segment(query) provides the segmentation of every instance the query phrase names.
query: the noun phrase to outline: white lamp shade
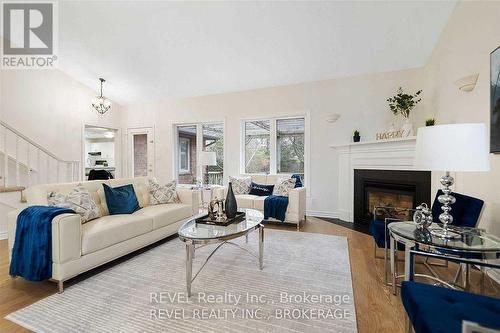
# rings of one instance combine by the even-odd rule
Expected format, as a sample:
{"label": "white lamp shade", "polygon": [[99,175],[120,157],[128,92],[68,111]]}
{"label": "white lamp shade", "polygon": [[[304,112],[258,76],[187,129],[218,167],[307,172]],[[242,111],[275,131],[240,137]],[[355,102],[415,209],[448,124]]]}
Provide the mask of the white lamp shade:
{"label": "white lamp shade", "polygon": [[210,152],[203,151],[200,155],[200,161],[201,165],[206,166],[213,166],[217,165],[216,157],[216,153],[214,152]]}
{"label": "white lamp shade", "polygon": [[414,164],[415,168],[420,170],[441,171],[488,171],[490,167],[489,162],[489,150],[486,131],[486,126],[482,123],[467,123],[463,124],[456,124],[440,125],[424,127],[418,129]]}

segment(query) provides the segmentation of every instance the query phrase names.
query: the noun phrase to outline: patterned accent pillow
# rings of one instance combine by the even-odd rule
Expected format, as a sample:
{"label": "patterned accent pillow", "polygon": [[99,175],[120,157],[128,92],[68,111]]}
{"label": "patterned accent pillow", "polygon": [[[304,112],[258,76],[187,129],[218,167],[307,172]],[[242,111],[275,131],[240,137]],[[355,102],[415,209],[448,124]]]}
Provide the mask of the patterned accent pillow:
{"label": "patterned accent pillow", "polygon": [[273,195],[281,196],[285,196],[288,197],[289,193],[289,191],[293,189],[295,186],[296,179],[294,178],[279,178],[274,188]]}
{"label": "patterned accent pillow", "polygon": [[169,203],[176,203],[180,202],[176,190],[176,182],[175,180],[166,184],[162,186],[158,183],[156,179],[149,179],[149,187],[150,201],[150,205],[164,204]]}
{"label": "patterned accent pillow", "polygon": [[85,223],[91,220],[101,217],[101,212],[99,208],[93,199],[90,193],[82,184],[78,184],[77,186],[66,195],[56,192],[49,192],[47,197],[49,206],[54,206],[71,209],[81,216],[82,223]]}
{"label": "patterned accent pillow", "polygon": [[252,180],[250,176],[246,177],[234,177],[230,176],[229,178],[229,182],[231,182],[233,190],[234,195],[243,194],[249,194],[251,188]]}

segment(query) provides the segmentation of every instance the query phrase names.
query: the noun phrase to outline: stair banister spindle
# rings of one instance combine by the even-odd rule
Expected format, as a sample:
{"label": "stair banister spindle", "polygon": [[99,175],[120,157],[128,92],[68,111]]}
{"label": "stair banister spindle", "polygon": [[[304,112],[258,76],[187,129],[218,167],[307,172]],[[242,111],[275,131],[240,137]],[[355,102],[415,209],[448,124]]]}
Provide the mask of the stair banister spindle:
{"label": "stair banister spindle", "polygon": [[15,170],[16,186],[20,186],[20,174],[19,155],[19,137],[20,136],[16,135],[15,146]]}
{"label": "stair banister spindle", "polygon": [[57,159],[56,161],[56,170],[57,174],[56,179],[57,182],[60,182],[60,163]]}
{"label": "stair banister spindle", "polygon": [[27,142],[26,141],[27,145],[27,187],[30,187],[31,185],[31,174],[30,151],[30,147],[31,145]]}
{"label": "stair banister spindle", "polygon": [[8,164],[9,157],[8,156],[7,140],[8,136],[8,131],[6,127],[3,127],[4,131],[4,138],[3,142],[4,162],[4,186],[7,187],[8,185],[8,179],[9,175]]}
{"label": "stair banister spindle", "polygon": [[50,157],[47,153],[46,155],[46,183],[49,183],[50,181]]}
{"label": "stair banister spindle", "polygon": [[40,183],[41,181],[41,176],[40,178],[41,170],[41,165],[40,150],[41,149],[37,148],[37,175],[36,180],[37,178],[37,183]]}

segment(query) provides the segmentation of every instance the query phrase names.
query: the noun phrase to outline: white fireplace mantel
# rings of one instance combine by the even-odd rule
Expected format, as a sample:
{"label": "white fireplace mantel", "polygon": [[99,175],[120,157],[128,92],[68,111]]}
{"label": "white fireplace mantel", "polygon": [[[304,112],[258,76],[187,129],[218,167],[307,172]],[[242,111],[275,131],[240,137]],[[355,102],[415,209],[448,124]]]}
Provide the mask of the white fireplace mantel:
{"label": "white fireplace mantel", "polygon": [[339,218],[345,221],[353,222],[354,169],[406,170],[414,170],[413,164],[416,141],[416,137],[409,137],[401,139],[378,141],[369,141],[339,145],[330,145],[338,155],[338,201],[337,214]]}

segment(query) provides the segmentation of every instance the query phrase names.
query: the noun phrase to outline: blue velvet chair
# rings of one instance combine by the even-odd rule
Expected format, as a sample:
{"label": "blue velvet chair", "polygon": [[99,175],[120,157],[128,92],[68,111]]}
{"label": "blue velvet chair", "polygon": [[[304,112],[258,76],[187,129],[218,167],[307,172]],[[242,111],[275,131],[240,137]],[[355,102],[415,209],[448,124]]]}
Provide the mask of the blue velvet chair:
{"label": "blue velvet chair", "polygon": [[[452,195],[456,198],[456,202],[452,206],[450,213],[453,217],[453,226],[468,227],[476,227],[482,211],[484,204],[483,200],[462,194],[453,192]],[[439,221],[438,217],[442,212],[441,208],[442,204],[438,202],[438,197],[444,193],[440,190],[438,190],[432,208],[432,213],[435,221]]]}
{"label": "blue velvet chair", "polygon": [[[401,299],[408,316],[407,319],[407,332],[411,332],[412,326],[416,333],[458,333],[462,332],[463,321],[472,322],[487,328],[500,329],[500,299],[486,296],[473,294],[466,292],[452,289],[419,283],[413,281],[414,274],[411,274],[410,281],[403,281],[401,288]],[[460,263],[464,263],[495,268],[500,268],[500,264],[491,262],[479,261],[475,261],[470,259],[458,258],[451,259],[441,255],[441,259],[451,260]],[[417,255],[428,257],[440,257],[440,255],[426,253],[411,250],[411,261]]]}

